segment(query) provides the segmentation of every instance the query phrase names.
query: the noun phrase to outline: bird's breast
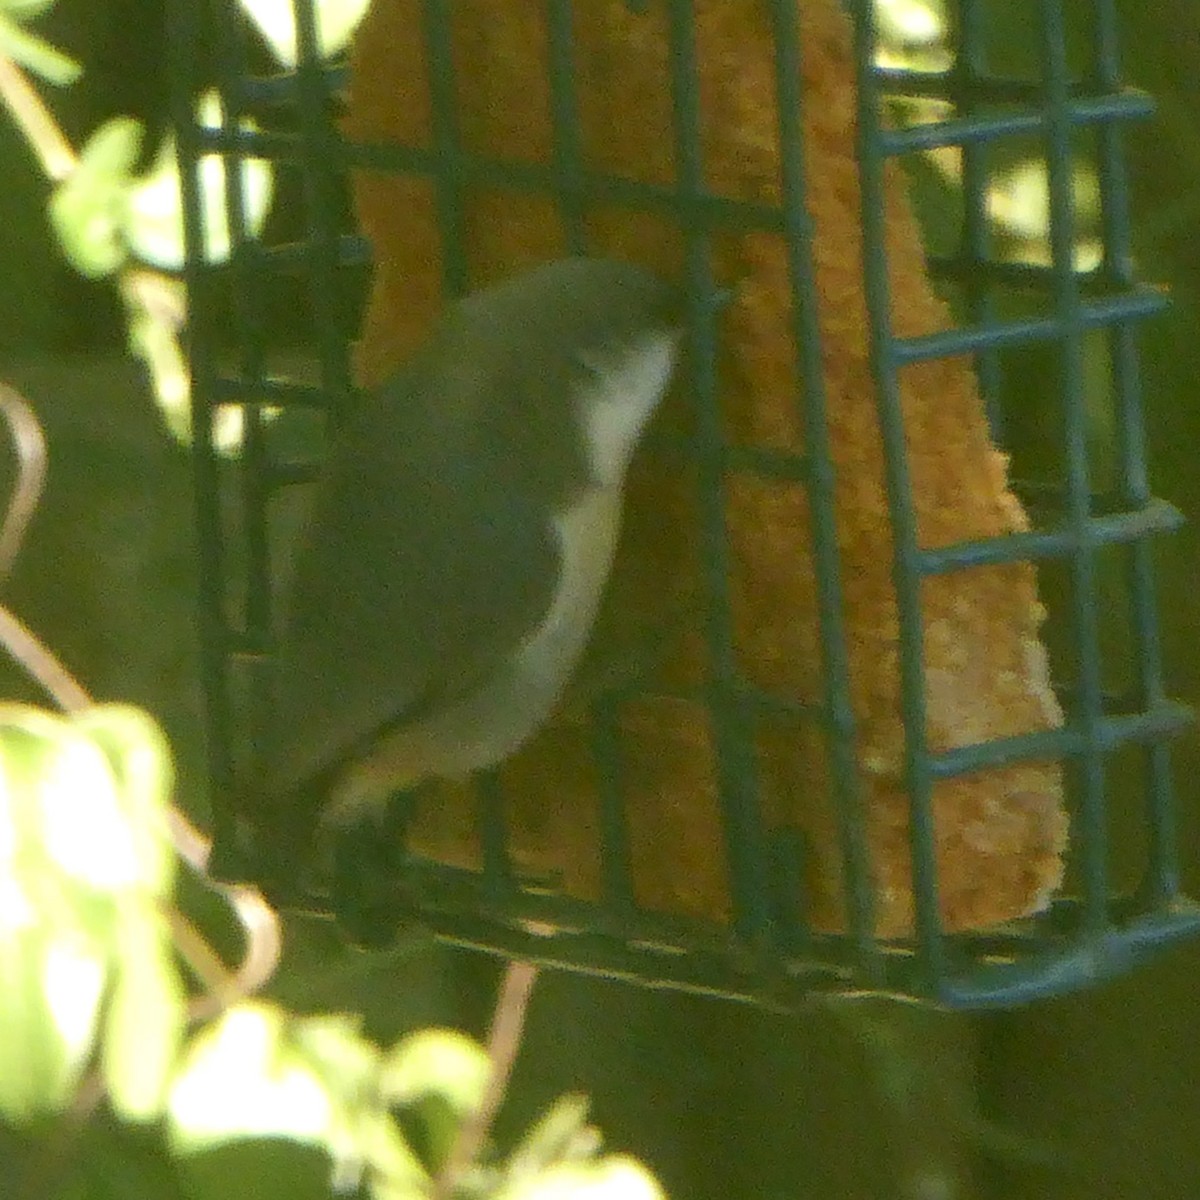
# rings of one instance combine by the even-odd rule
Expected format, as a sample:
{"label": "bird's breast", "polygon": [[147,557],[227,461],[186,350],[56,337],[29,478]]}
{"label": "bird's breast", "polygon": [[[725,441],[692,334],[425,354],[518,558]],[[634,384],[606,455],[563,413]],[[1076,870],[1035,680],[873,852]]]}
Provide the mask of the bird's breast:
{"label": "bird's breast", "polygon": [[590,637],[616,549],[621,517],[621,492],[614,488],[590,488],[553,521],[560,548],[559,580],[555,595],[541,622],[477,689],[409,724],[390,731],[366,754],[348,766],[333,791],[326,819],[341,822],[397,791],[436,777],[455,778],[495,765],[511,755],[550,718]]}

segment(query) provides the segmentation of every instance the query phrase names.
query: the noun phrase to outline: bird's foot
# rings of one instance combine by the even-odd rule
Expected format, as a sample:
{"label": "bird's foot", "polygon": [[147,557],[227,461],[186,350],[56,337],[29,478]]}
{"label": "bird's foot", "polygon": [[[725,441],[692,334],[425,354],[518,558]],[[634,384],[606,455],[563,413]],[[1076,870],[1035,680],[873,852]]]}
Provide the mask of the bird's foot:
{"label": "bird's foot", "polygon": [[331,889],[331,908],[340,928],[353,943],[366,949],[392,948],[409,918],[401,909],[407,853],[405,835],[415,801],[413,793],[403,793],[396,796],[377,814],[363,816],[336,831]]}

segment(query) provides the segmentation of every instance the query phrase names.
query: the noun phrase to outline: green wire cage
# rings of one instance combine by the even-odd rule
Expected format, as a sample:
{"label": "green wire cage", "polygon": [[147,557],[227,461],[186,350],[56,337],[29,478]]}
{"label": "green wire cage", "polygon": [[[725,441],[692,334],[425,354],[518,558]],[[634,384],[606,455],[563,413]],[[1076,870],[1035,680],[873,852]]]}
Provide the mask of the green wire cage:
{"label": "green wire cage", "polygon": [[[234,2],[170,4],[174,114],[184,181],[204,665],[217,852],[238,844],[238,746],[254,743],[253,680],[269,669],[276,573],[267,512],[277,496],[313,477],[320,454],[288,432],[354,402],[350,344],[358,331],[372,251],[353,221],[348,176],[361,168],[426,182],[434,192],[445,294],[464,292],[471,276],[462,200],[468,185],[492,182],[557,208],[570,252],[588,252],[587,205],[605,200],[676,223],[693,322],[686,385],[695,412],[684,449],[696,464],[707,674],[699,693],[709,710],[722,831],[710,849],[729,876],[728,921],[682,920],[640,907],[631,885],[615,711],[630,695],[602,696],[596,707],[600,895],[586,900],[525,879],[513,867],[503,785],[490,775],[476,784],[477,870],[412,856],[376,886],[394,922],[415,918],[446,940],[572,969],[788,1007],[823,988],[891,991],[965,1008],[1012,1004],[1085,986],[1200,928],[1200,909],[1181,893],[1169,747],[1191,718],[1163,689],[1152,542],[1182,518],[1148,488],[1137,348],[1137,324],[1164,308],[1164,296],[1134,278],[1121,143],[1130,124],[1151,115],[1150,100],[1122,85],[1112,0],[1040,0],[1023,5],[1025,68],[993,69],[988,45],[994,4],[952,0],[940,60],[914,64],[883,53],[885,4],[848,0],[867,341],[890,527],[912,904],[911,933],[877,938],[843,601],[847,568],[837,535],[836,468],[831,458],[804,129],[802,0],[761,0],[756,11],[771,35],[779,153],[779,203],[740,202],[706,188],[698,8],[688,0],[647,0],[626,9],[660,16],[667,39],[674,182],[632,180],[584,160],[573,66],[578,6],[559,0],[533,5],[545,35],[552,150],[545,163],[476,154],[462,140],[451,0],[415,3],[411,39],[429,65],[430,146],[363,145],[342,137],[338,99],[348,68],[319,57],[312,4],[294,0],[296,66],[272,66]],[[795,904],[780,902],[804,857],[803,838],[763,820],[754,744],[743,715],[753,689],[740,673],[733,642],[723,471],[733,452],[721,420],[712,249],[722,235],[752,231],[783,237],[800,382],[794,402],[807,434],[803,455],[774,454],[759,471],[803,484],[809,511],[821,675],[815,723],[825,741],[844,902],[841,933],[813,927]],[[921,589],[934,576],[1023,560],[1060,573],[1063,585],[1043,592],[1066,633],[1054,680],[1065,717],[1056,727],[940,749],[930,744]],[[1047,758],[1064,763],[1070,834],[1066,883],[1044,911],[982,931],[947,930],[941,917],[933,794],[939,781]],[[1032,530],[924,548],[913,509],[900,378],[910,364],[945,358],[971,362],[996,443],[1037,442],[1033,454],[1016,456],[1013,485],[1036,518]],[[897,333],[888,257],[887,160],[931,161],[950,151],[960,167],[953,188],[913,179],[926,233],[930,277],[956,299],[954,327],[913,337]],[[994,158],[1016,143],[1045,179],[1044,260],[1003,254],[994,230]],[[280,296],[297,296],[317,381],[298,384],[269,369]],[[251,236],[238,165],[249,158],[271,161],[291,189],[265,236]],[[201,162],[226,159],[224,200],[233,253],[219,266],[205,261]],[[209,435],[228,405],[243,409],[245,437],[237,459],[222,458]],[[1089,169],[1096,197],[1090,257],[1081,255],[1080,164]],[[1134,876],[1117,881],[1113,843],[1132,829],[1141,852]],[[227,124],[214,129],[196,119],[196,97],[208,85],[218,88]],[[1106,478],[1095,469],[1096,386],[1108,417]],[[1019,399],[1031,372],[1053,395],[1054,421],[1037,420],[1043,400]],[[1106,666],[1115,640],[1125,669],[1115,685]],[[1107,365],[1099,386],[1091,357],[1099,336]],[[308,907],[336,911],[336,897],[311,895]]]}

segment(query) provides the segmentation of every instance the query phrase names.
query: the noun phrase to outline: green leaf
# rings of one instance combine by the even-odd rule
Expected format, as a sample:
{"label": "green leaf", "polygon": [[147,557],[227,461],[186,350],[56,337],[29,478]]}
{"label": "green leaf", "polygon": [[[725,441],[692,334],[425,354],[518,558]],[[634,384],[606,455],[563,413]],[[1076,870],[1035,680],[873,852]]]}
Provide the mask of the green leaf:
{"label": "green leaf", "polygon": [[40,37],[23,29],[18,22],[35,15],[46,6],[37,0],[9,0],[7,4],[0,4],[0,55],[53,84],[63,86],[75,82],[82,70],[79,64]]}
{"label": "green leaf", "polygon": [[[181,270],[186,260],[181,182],[175,137],[166,137],[152,166],[131,188],[123,215],[125,239],[132,253],[141,260],[167,271]],[[198,169],[205,260],[211,263],[223,262],[230,256],[231,238],[226,201],[226,174],[225,155],[212,153],[201,156]],[[257,237],[270,209],[273,193],[273,169],[269,162],[260,158],[244,158],[239,162],[245,237]],[[226,124],[217,93],[209,91],[199,100],[198,117],[204,128],[221,129]],[[239,122],[239,129],[254,131],[258,128],[249,118]]]}
{"label": "green leaf", "polygon": [[106,953],[79,924],[70,896],[44,850],[39,800],[42,783],[72,731],[65,721],[28,705],[0,705],[0,1113],[16,1121],[66,1106],[89,1057],[106,976]]}
{"label": "green leaf", "polygon": [[404,1130],[429,1173],[438,1174],[450,1152],[466,1114],[476,1109],[483,1098],[491,1068],[487,1054],[475,1041],[454,1030],[433,1028],[419,1031],[401,1040],[387,1055],[380,1078],[380,1094],[391,1106],[404,1109]]}
{"label": "green leaf", "polygon": [[106,1067],[116,1106],[127,1116],[153,1116],[182,1028],[184,999],[158,903],[171,881],[160,861],[165,843],[165,780],[169,778],[165,743],[149,718],[124,707],[96,707],[71,720],[26,705],[0,704],[0,1110],[15,1120],[65,1107],[91,1054],[113,959],[119,967],[106,1018]]}
{"label": "green leaf", "polygon": [[593,1153],[599,1148],[599,1135],[586,1124],[590,1105],[587,1097],[578,1093],[568,1093],[558,1099],[527,1132],[509,1159],[512,1170],[522,1175],[533,1175],[563,1161],[580,1158]]}
{"label": "green leaf", "polygon": [[140,123],[130,118],[117,117],[102,125],[85,146],[76,170],[53,191],[49,205],[49,214],[66,256],[81,274],[91,278],[107,275],[122,265],[128,253],[122,232],[132,184],[132,169],[140,150],[142,131]]}
{"label": "green leaf", "polygon": [[53,7],[55,0],[0,0],[0,14],[6,14],[16,21],[21,22],[26,22],[44,14]]}
{"label": "green leaf", "polygon": [[[128,334],[131,353],[145,364],[150,374],[156,402],[168,433],[184,446],[189,445],[192,438],[192,419],[188,368],[175,330],[150,309],[130,307]],[[212,439],[213,449],[223,457],[237,457],[244,440],[245,415],[240,405],[230,403],[217,406],[213,416]],[[283,410],[275,406],[263,406],[262,415],[266,421],[275,421]]]}
{"label": "green leaf", "polygon": [[665,1194],[655,1178],[635,1159],[623,1155],[613,1155],[589,1162],[562,1164],[551,1168],[532,1178],[509,1183],[495,1193],[494,1200],[665,1200]]}
{"label": "green leaf", "polygon": [[102,1052],[102,1067],[108,1095],[116,1113],[124,1119],[138,1121],[154,1119],[161,1113],[169,1078],[176,1062],[186,1026],[187,1000],[185,988],[175,965],[169,928],[157,908],[128,902],[122,906],[115,983],[107,1005]]}
{"label": "green leaf", "polygon": [[333,1104],[325,1084],[308,1065],[294,1055],[283,1054],[287,1014],[274,1005],[256,1002],[237,1005],[199,1033],[185,1052],[183,1064],[171,1085],[167,1108],[171,1142],[177,1151],[187,1154],[240,1138],[276,1136],[315,1145],[326,1145],[334,1119]]}
{"label": "green leaf", "polygon": [[[283,66],[294,67],[298,61],[293,0],[241,0],[241,6],[251,18]],[[319,54],[323,59],[334,55],[347,44],[370,5],[370,0],[312,0]]]}
{"label": "green leaf", "polygon": [[133,851],[136,861],[136,885],[159,899],[169,896],[174,883],[177,860],[167,827],[174,771],[168,743],[158,724],[144,711],[129,705],[112,704],[95,706],[77,717],[74,725],[103,752],[117,783],[117,802],[133,836]]}
{"label": "green leaf", "polygon": [[484,1049],[469,1037],[455,1030],[433,1028],[416,1032],[402,1039],[386,1054],[382,1067],[380,1089],[385,1100],[394,1104],[412,1104],[432,1094],[444,1098],[457,1113],[464,1114],[477,1108],[482,1099],[490,1073],[490,1062]]}
{"label": "green leaf", "polygon": [[191,438],[190,380],[187,365],[174,328],[148,307],[129,305],[128,310],[128,339],[131,353],[146,365],[153,383],[155,399],[168,430],[178,442],[187,445]]}
{"label": "green leaf", "polygon": [[89,1058],[106,977],[105,954],[83,936],[66,932],[52,938],[34,919],[24,920],[11,909],[15,898],[12,888],[6,889],[0,926],[0,1115],[13,1122],[63,1110],[69,1103]]}
{"label": "green leaf", "polygon": [[139,881],[137,838],[120,801],[117,783],[103,750],[77,730],[65,724],[33,787],[40,827],[40,837],[50,868],[87,893],[109,895],[134,887]]}
{"label": "green leaf", "polygon": [[285,1138],[326,1149],[332,1158],[334,1188],[354,1189],[365,1172],[404,1188],[420,1189],[429,1179],[388,1116],[376,1086],[377,1050],[359,1036],[354,1018],[334,1017],[294,1019],[274,1005],[256,1001],[233,1008],[195,1037],[170,1088],[168,1111],[170,1141],[178,1152],[189,1155],[248,1138]]}
{"label": "green leaf", "polygon": [[367,1172],[372,1194],[381,1199],[394,1200],[425,1199],[429,1194],[430,1177],[386,1111],[377,1110],[364,1113],[357,1129],[358,1149]]}
{"label": "green leaf", "polygon": [[347,1187],[355,1186],[366,1168],[405,1186],[419,1186],[428,1181],[419,1161],[390,1118],[380,1087],[380,1050],[360,1034],[361,1019],[356,1015],[337,1014],[295,1019],[290,1023],[288,1041],[293,1053],[312,1067],[315,1074],[323,1080],[334,1104],[327,1145],[335,1163],[335,1181]]}
{"label": "green leaf", "polygon": [[9,769],[20,773],[20,800],[17,813],[29,842],[25,862],[38,873],[54,872],[69,888],[82,889],[70,902],[82,912],[94,910],[96,897],[110,898],[122,892],[137,891],[160,898],[169,894],[176,866],[166,821],[172,765],[165,739],[151,717],[126,705],[98,705],[69,720],[26,705],[0,704],[0,741]]}
{"label": "green leaf", "polygon": [[361,1019],[357,1015],[329,1014],[320,1016],[295,1019],[289,1026],[287,1041],[298,1057],[309,1064],[317,1075],[329,1081],[344,1101],[357,1103],[365,1096],[376,1097],[380,1054],[379,1049],[360,1034]]}

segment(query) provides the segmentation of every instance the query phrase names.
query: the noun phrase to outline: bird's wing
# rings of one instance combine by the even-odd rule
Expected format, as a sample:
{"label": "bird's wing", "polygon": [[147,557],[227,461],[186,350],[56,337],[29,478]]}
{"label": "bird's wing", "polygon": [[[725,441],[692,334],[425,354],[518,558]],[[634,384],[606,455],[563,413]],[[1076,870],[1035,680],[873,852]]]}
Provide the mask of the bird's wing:
{"label": "bird's wing", "polygon": [[546,514],[500,456],[479,455],[451,415],[423,410],[415,378],[408,387],[397,379],[353,419],[334,452],[296,560],[285,629],[277,657],[276,690],[267,751],[267,787],[287,792],[348,758],[379,729],[418,715],[429,705],[464,692],[498,666],[540,623],[552,601],[559,572],[559,546]]}

